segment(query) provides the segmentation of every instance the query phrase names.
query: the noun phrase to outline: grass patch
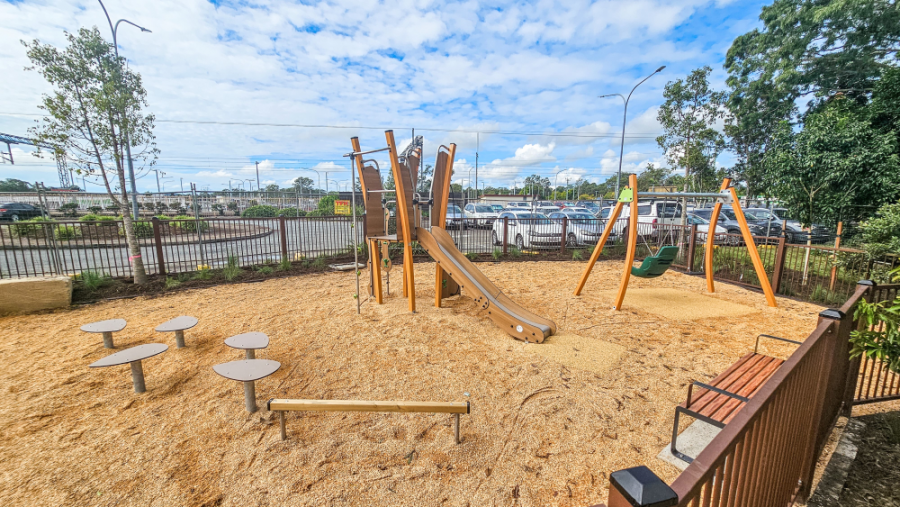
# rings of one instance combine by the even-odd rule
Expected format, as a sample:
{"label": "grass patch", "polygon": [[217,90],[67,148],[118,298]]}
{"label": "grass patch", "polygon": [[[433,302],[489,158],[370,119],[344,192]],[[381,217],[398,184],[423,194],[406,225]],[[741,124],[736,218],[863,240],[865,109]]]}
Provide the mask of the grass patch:
{"label": "grass patch", "polygon": [[223,275],[227,281],[232,281],[243,272],[239,265],[239,261],[237,256],[233,255],[229,255],[226,266],[222,270]]}
{"label": "grass patch", "polygon": [[465,254],[466,258],[472,261],[476,260],[478,256],[478,254],[473,252],[469,252]]}
{"label": "grass patch", "polygon": [[522,253],[518,248],[514,247],[510,247],[509,250],[510,257],[517,258],[521,257]]}
{"label": "grass patch", "polygon": [[572,254],[572,260],[575,261],[580,261],[584,260],[584,255],[582,250],[574,250]]}
{"label": "grass patch", "polygon": [[166,277],[165,283],[165,287],[167,290],[172,289],[178,287],[181,283],[182,282],[177,279],[169,277]]}
{"label": "grass patch", "polygon": [[111,282],[111,278],[108,274],[101,272],[88,270],[81,273],[81,279],[85,288],[91,291],[97,290],[97,289],[106,285]]}
{"label": "grass patch", "polygon": [[261,274],[270,274],[274,272],[275,271],[272,267],[268,266],[261,266],[256,269],[256,273],[257,272]]}
{"label": "grass patch", "polygon": [[314,261],[311,264],[312,267],[318,269],[322,269],[324,270],[326,266],[326,257],[324,254],[320,254],[320,255],[316,257]]}
{"label": "grass patch", "polygon": [[491,254],[493,259],[498,262],[502,257],[503,254],[501,249],[499,248],[494,248]]}
{"label": "grass patch", "polygon": [[74,226],[66,225],[61,225],[55,228],[54,235],[55,239],[59,241],[69,241],[75,239],[80,235],[80,231]]}
{"label": "grass patch", "polygon": [[201,269],[193,274],[193,280],[211,280],[213,272],[209,269]]}
{"label": "grass patch", "polygon": [[278,270],[283,271],[287,271],[291,269],[292,265],[290,259],[287,257],[283,257],[279,263],[278,266]]}

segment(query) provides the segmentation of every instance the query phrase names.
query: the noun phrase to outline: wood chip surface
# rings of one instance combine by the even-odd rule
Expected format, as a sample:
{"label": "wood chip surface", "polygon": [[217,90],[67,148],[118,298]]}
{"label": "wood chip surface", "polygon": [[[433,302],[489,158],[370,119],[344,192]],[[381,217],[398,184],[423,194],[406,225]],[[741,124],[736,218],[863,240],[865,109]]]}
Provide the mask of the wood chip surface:
{"label": "wood chip surface", "polygon": [[[632,304],[614,313],[604,292],[618,287],[621,262],[598,263],[581,297],[571,295],[586,264],[579,262],[478,263],[510,298],[559,324],[562,344],[573,335],[590,351],[624,351],[599,372],[552,356],[535,353],[494,326],[465,293],[434,308],[434,264],[415,264],[417,313],[411,315],[401,294],[401,267],[394,270],[390,296],[381,307],[368,299],[357,316],[353,273],[326,273],[181,292],[153,299],[120,300],[40,314],[0,318],[4,339],[0,345],[0,505],[150,505],[154,506],[355,505],[588,506],[605,500],[610,471],[644,464],[670,482],[679,471],[654,457],[669,439],[674,407],[683,400],[690,379],[709,380],[749,350],[759,332],[802,340],[814,329],[819,306],[779,298],[779,308],[767,308],[763,295],[721,282],[709,298],[754,309],[749,315],[671,321]],[[462,445],[453,443],[451,416],[445,414],[293,413],[287,416],[288,441],[280,441],[277,416],[264,410],[266,399],[285,398],[444,401],[471,401],[473,413],[462,416]],[[242,359],[242,352],[224,346],[224,338],[249,331],[266,332],[272,342],[256,356],[281,362],[281,371],[256,383],[259,413],[244,411],[242,386],[214,374],[212,365]],[[129,325],[114,336],[118,348],[157,342],[170,344],[168,352],[144,361],[147,394],[135,395],[128,366],[89,370],[87,365],[109,354],[99,335],[79,332],[81,324],[112,318],[125,318]],[[654,280],[632,280],[631,288],[668,288],[705,295],[704,279],[670,272]],[[175,349],[173,333],[154,333],[153,327],[177,315],[195,315],[200,324],[185,333],[187,348]],[[787,356],[794,347],[768,344],[765,352]]]}

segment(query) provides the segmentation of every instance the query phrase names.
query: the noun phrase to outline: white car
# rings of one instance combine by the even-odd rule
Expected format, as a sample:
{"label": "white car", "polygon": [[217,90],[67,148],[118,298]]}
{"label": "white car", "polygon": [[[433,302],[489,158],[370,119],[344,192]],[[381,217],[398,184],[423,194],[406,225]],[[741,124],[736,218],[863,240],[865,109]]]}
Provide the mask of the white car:
{"label": "white car", "polygon": [[526,249],[555,248],[560,248],[562,234],[561,225],[550,220],[543,215],[527,211],[504,211],[493,224],[492,241],[494,245],[502,245],[504,235],[504,223],[508,223],[507,234],[507,241],[521,251]]}
{"label": "white car", "polygon": [[545,205],[536,207],[534,211],[549,217],[550,214],[560,212],[560,208],[556,206],[549,206]]}
{"label": "white car", "polygon": [[[706,242],[709,231],[709,221],[691,213],[688,213],[687,218],[687,226],[696,225],[697,227],[697,239],[702,242]],[[717,225],[714,230],[715,242],[720,244],[728,242],[728,231],[725,227]]]}
{"label": "white car", "polygon": [[[641,236],[656,238],[659,234],[659,225],[680,225],[681,217],[681,204],[670,201],[644,201],[638,202],[638,231]],[[631,206],[623,206],[621,213],[614,226],[611,234],[621,236],[623,230],[629,221]],[[614,207],[606,207],[601,209],[599,217],[606,222]]]}
{"label": "white car", "polygon": [[464,210],[468,223],[477,227],[482,226],[487,227],[492,226],[499,214],[489,205],[469,203],[465,206]]}
{"label": "white car", "polygon": [[566,243],[567,247],[572,247],[592,245],[596,245],[603,233],[603,222],[590,213],[573,213],[566,210],[553,213],[547,217],[557,223],[562,224],[563,218],[567,218],[566,223]]}
{"label": "white car", "polygon": [[532,204],[527,202],[507,202],[504,210],[513,210],[517,211],[532,210]]}
{"label": "white car", "polygon": [[588,208],[582,207],[566,207],[559,211],[566,213],[570,213],[589,214],[596,218],[595,212]]}
{"label": "white car", "polygon": [[462,229],[466,221],[465,216],[458,206],[450,204],[448,205],[445,223],[445,229],[450,230],[448,229],[455,228]]}

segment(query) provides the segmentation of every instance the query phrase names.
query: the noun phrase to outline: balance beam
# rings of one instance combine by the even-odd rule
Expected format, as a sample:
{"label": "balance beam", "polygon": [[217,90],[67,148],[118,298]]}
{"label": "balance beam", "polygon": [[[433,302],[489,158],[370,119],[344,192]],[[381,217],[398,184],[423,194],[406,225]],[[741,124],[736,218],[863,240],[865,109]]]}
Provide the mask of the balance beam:
{"label": "balance beam", "polygon": [[354,412],[390,412],[413,413],[445,413],[454,414],[455,422],[455,443],[460,444],[460,414],[470,414],[470,402],[421,402],[387,401],[343,400],[313,400],[291,399],[270,399],[267,403],[267,410],[279,412],[282,441],[286,439],[285,418],[285,411]]}

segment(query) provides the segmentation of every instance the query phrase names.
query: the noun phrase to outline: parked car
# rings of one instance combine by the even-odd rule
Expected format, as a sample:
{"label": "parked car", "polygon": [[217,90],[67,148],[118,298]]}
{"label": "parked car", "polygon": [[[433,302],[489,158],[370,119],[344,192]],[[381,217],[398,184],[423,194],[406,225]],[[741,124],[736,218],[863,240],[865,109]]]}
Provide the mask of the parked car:
{"label": "parked car", "polygon": [[775,208],[770,210],[763,208],[751,208],[744,211],[754,214],[758,218],[767,222],[770,220],[778,225],[780,231],[782,224],[786,222],[786,227],[784,231],[785,238],[787,243],[805,243],[809,241],[816,244],[827,243],[833,238],[833,234],[828,227],[820,224],[813,224],[811,228],[805,229],[798,220],[792,219],[787,209],[783,208]]}
{"label": "parked car", "polygon": [[566,225],[566,246],[573,247],[589,245],[595,245],[599,240],[603,232],[603,223],[591,213],[582,213],[570,212],[565,210],[556,212],[548,215],[549,219],[559,224],[563,224],[563,218],[567,218]]}
{"label": "parked car", "polygon": [[456,228],[462,228],[466,221],[466,217],[460,208],[456,205],[448,205],[447,209],[447,213],[445,221],[445,229]]}
{"label": "parked car", "polygon": [[505,210],[532,210],[532,204],[527,202],[507,202]]}
{"label": "parked car", "polygon": [[[702,218],[693,213],[688,213],[687,218],[687,225],[697,225],[697,241],[706,242],[708,236],[710,223],[709,220]],[[714,243],[726,243],[728,238],[726,235],[728,231],[726,228],[720,225],[716,225],[714,231]]]}
{"label": "parked car", "polygon": [[513,211],[507,210],[500,214],[498,218],[494,223],[492,233],[492,240],[494,245],[501,245],[504,232],[504,218],[508,219],[508,241],[516,246],[519,250],[545,248],[559,248],[561,244],[561,226],[541,214],[528,211]]}
{"label": "parked car", "polygon": [[543,215],[548,216],[553,213],[559,212],[561,210],[557,207],[552,205],[547,205],[543,206],[537,206],[534,211]]}
{"label": "parked car", "polygon": [[490,206],[493,210],[495,212],[499,214],[500,213],[504,210],[504,207],[502,205],[496,204],[491,204]]}
{"label": "parked car", "polygon": [[25,220],[36,217],[41,216],[41,209],[30,204],[22,203],[7,203],[5,204],[0,204],[0,220],[7,220],[15,222],[21,220]]}
{"label": "parked car", "polygon": [[[748,224],[748,228],[753,236],[766,236],[767,232],[772,236],[777,236],[781,234],[781,228],[780,224],[772,224],[771,229],[767,229],[767,221],[759,221],[756,216],[745,213]],[[721,226],[726,228],[729,234],[736,235],[741,235],[740,225],[732,209],[723,207],[720,212],[719,218],[717,226]],[[709,221],[712,214],[713,208],[693,209],[694,214]],[[730,236],[727,243],[733,245],[738,245],[742,243],[741,236]]]}
{"label": "parked car", "polygon": [[[681,225],[681,204],[671,201],[642,201],[638,203],[638,233],[642,236],[653,238],[658,236],[660,226],[671,225]],[[622,211],[612,230],[612,235],[621,236],[630,216],[630,206],[623,206]],[[599,218],[606,223],[614,207],[606,207],[600,210]]]}
{"label": "parked car", "polygon": [[600,211],[601,207],[600,203],[596,201],[579,201],[575,204],[579,207],[587,208],[593,215],[597,215]]}
{"label": "parked car", "polygon": [[476,227],[481,226],[491,227],[499,214],[499,213],[493,210],[492,206],[481,204],[468,203],[464,208],[464,212],[468,220],[468,223]]}
{"label": "parked car", "polygon": [[579,206],[573,207],[566,207],[559,211],[561,211],[569,213],[573,213],[588,214],[596,216],[595,212],[588,208]]}

